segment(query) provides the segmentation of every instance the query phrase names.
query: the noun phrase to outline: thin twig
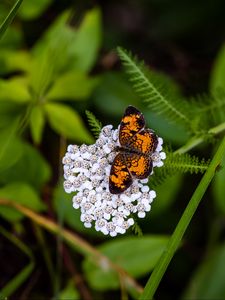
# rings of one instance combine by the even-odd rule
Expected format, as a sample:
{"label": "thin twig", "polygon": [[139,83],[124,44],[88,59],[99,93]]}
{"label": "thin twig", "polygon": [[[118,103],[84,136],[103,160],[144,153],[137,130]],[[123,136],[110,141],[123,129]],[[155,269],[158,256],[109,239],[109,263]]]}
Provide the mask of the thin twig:
{"label": "thin twig", "polygon": [[143,287],[132,277],[123,269],[119,266],[111,261],[108,257],[104,255],[90,244],[75,233],[65,229],[60,228],[58,224],[44,217],[21,205],[8,200],[0,199],[0,205],[4,205],[9,206],[14,208],[44,228],[53,233],[61,236],[64,240],[66,242],[74,248],[79,252],[86,256],[91,256],[95,259],[92,260],[100,267],[104,266],[105,269],[106,265],[109,269],[116,271],[121,278],[123,278],[125,285],[128,289],[134,289],[140,295],[143,291]]}

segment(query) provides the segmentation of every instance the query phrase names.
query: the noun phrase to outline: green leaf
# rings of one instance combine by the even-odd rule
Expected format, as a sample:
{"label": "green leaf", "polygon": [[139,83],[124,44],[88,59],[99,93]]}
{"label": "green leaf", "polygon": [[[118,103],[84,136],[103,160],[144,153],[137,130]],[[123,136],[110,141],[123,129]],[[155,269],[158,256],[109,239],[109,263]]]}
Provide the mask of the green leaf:
{"label": "green leaf", "polygon": [[78,72],[74,71],[70,71],[70,72],[64,74],[55,80],[55,81],[52,87],[46,96],[47,100],[80,100],[85,99],[90,96],[93,90],[99,82],[98,78],[93,78],[89,77],[83,73]]}
{"label": "green leaf", "polygon": [[29,79],[33,101],[34,102],[43,102],[43,100],[50,86],[56,75],[55,74],[55,61],[53,58],[53,53],[52,56],[46,47],[46,52],[42,53],[41,54],[40,56],[36,57],[32,60],[32,63],[29,76]]}
{"label": "green leaf", "polygon": [[[95,9],[89,12],[85,18],[81,26],[77,31],[68,25],[69,14],[70,12],[63,13],[53,24],[36,45],[33,50],[34,57],[34,61],[31,72],[31,85],[35,98],[42,100],[58,76],[69,70],[73,70],[85,72],[89,70],[96,60],[97,50],[99,46],[98,35],[98,31],[99,11]],[[90,45],[90,40],[92,41],[91,46]]]}
{"label": "green leaf", "polygon": [[220,89],[225,89],[225,45],[223,45],[223,46],[220,50],[214,63],[214,66],[211,74],[210,85],[210,89],[212,93],[217,92],[219,88]]}
{"label": "green leaf", "polygon": [[24,0],[17,0],[15,4],[5,19],[1,25],[0,23],[0,39],[1,39],[7,29],[13,20],[20,6],[23,1]]}
{"label": "green leaf", "polygon": [[68,138],[70,138],[80,142],[92,143],[93,139],[88,131],[85,127],[82,120],[79,115],[78,113],[68,106],[60,104],[52,103],[45,103],[44,107],[46,111],[49,122],[52,128],[58,133]]}
{"label": "green leaf", "polygon": [[[150,236],[136,237],[125,237],[107,242],[100,246],[99,250],[108,257],[112,261],[120,266],[132,276],[135,278],[141,277],[152,270],[163,251],[168,241],[168,237],[163,236],[159,236],[149,235]],[[87,258],[84,263],[84,270],[87,278],[90,284],[94,289],[101,290],[114,289],[118,288],[120,284],[119,279],[117,274],[106,266],[102,266],[102,269],[96,266],[95,262],[93,262]]]}
{"label": "green leaf", "polygon": [[35,144],[39,144],[41,142],[42,136],[43,131],[45,122],[45,118],[43,110],[43,107],[39,105],[37,105],[33,107],[30,114],[30,125],[31,133],[33,140]]}
{"label": "green leaf", "polygon": [[5,80],[1,79],[0,82],[0,101],[9,101],[21,103],[26,103],[30,101],[30,95],[27,87],[25,78],[21,77],[16,77],[18,78],[13,78],[9,80]]}
{"label": "green leaf", "polygon": [[214,199],[217,207],[219,211],[220,212],[224,214],[225,214],[225,197],[224,199],[225,191],[225,156],[224,156],[221,162],[221,169],[219,169],[219,171],[212,184]]}
{"label": "green leaf", "polygon": [[[0,129],[6,130],[12,127],[13,125],[15,120],[19,118],[24,111],[24,107],[18,103],[6,101],[1,101],[0,108]],[[19,123],[17,126],[19,127]]]}
{"label": "green leaf", "polygon": [[74,44],[72,45],[71,50],[75,57],[74,63],[70,66],[73,68],[80,71],[89,72],[93,66],[96,61],[98,52],[100,47],[102,37],[101,22],[101,14],[99,9],[95,8],[86,13],[82,22],[77,32],[77,36]]}
{"label": "green leaf", "polygon": [[203,300],[220,299],[224,299],[225,293],[225,244],[216,249],[209,255],[204,259],[202,263],[197,270],[194,275],[191,276],[191,281],[189,285],[182,298],[183,299],[199,299]]}
{"label": "green leaf", "polygon": [[0,172],[0,184],[7,184],[11,182],[18,181],[23,181],[33,186],[35,189],[40,190],[42,189],[44,184],[50,179],[51,172],[50,167],[38,151],[33,147],[29,144],[23,143],[22,148],[22,155],[20,159],[15,163],[13,167],[8,169],[3,172]]}
{"label": "green leaf", "polygon": [[33,64],[31,69],[30,80],[33,93],[36,99],[40,100],[45,96],[57,76],[62,74],[67,69],[70,64],[70,56],[68,52],[75,39],[76,34],[74,32],[71,27],[69,27],[67,23],[69,16],[69,12],[67,11],[61,15],[57,19],[49,29],[39,41],[32,50],[33,56]]}
{"label": "green leaf", "polygon": [[5,171],[9,168],[11,167],[21,158],[22,154],[22,146],[21,142],[17,136],[16,138],[16,132],[18,128],[18,122],[14,122],[11,126],[0,132],[0,173]]}
{"label": "green leaf", "polygon": [[[13,201],[13,202],[21,204],[35,211],[39,211],[44,210],[45,206],[41,201],[38,195],[34,189],[32,187],[25,183],[21,182],[14,182],[16,183],[11,183],[0,189],[0,198],[7,200]],[[23,215],[16,210],[12,208],[2,206],[0,210],[0,215],[5,219],[12,222],[15,222],[22,219]]]}
{"label": "green leaf", "polygon": [[[176,199],[177,194],[179,191],[183,178],[182,174],[177,174],[167,178],[164,182],[157,186],[155,188],[157,196],[156,200],[153,202],[152,206],[151,217],[156,216],[157,216],[168,209],[173,203],[177,198]],[[150,182],[150,187],[151,185],[151,180]]]}
{"label": "green leaf", "polygon": [[16,51],[8,49],[7,50],[3,49],[4,50],[0,50],[0,67],[1,65],[0,71],[0,75],[20,71],[25,71],[27,72],[30,68],[31,62],[30,57],[28,52],[24,51]]}
{"label": "green leaf", "polygon": [[70,281],[66,286],[59,294],[59,299],[61,300],[65,300],[74,299],[79,300],[81,299],[79,294],[74,285],[74,282],[72,281]]}
{"label": "green leaf", "polygon": [[57,214],[60,221],[64,222],[72,228],[79,232],[83,233],[81,234],[89,235],[101,238],[104,236],[92,228],[90,229],[85,228],[83,224],[84,223],[80,221],[80,211],[76,209],[73,208],[72,201],[72,195],[65,192],[63,188],[63,183],[61,180],[54,191],[53,198],[53,206]]}
{"label": "green leaf", "polygon": [[[57,49],[62,50],[61,46],[68,46],[73,42],[76,35],[74,31],[69,25],[68,27],[68,21],[70,18],[71,12],[69,11],[65,11],[58,17],[56,19],[47,29],[44,33],[42,37],[36,42],[32,50],[34,57],[36,57],[40,56],[45,52],[47,48],[54,48],[57,52]],[[68,52],[65,52],[64,55],[67,56]],[[67,50],[67,47],[66,48],[63,50]],[[60,43],[57,42],[60,40]],[[58,61],[55,62],[58,63]]]}
{"label": "green leaf", "polygon": [[21,8],[19,12],[19,15],[22,19],[27,20],[31,20],[39,17],[47,8],[52,2],[52,0],[31,0],[33,1],[26,0],[28,1],[24,1],[24,3]]}
{"label": "green leaf", "polygon": [[116,72],[108,72],[101,76],[101,83],[96,89],[94,95],[94,102],[102,111],[111,117],[115,115],[121,116],[121,111],[123,111],[125,107],[131,104],[138,105],[138,98],[133,92],[125,77],[122,73]]}

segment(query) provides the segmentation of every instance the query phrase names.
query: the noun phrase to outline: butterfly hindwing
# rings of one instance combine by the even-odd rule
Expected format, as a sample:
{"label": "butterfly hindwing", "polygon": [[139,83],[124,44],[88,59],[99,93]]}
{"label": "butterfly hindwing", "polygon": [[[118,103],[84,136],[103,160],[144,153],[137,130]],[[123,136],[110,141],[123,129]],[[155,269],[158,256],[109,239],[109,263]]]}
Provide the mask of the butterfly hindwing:
{"label": "butterfly hindwing", "polygon": [[109,191],[113,194],[119,194],[126,190],[132,183],[132,178],[130,173],[127,167],[124,154],[120,153],[118,153],[115,158],[112,164],[109,179]]}
{"label": "butterfly hindwing", "polygon": [[126,153],[125,156],[127,166],[129,171],[132,176],[138,179],[143,179],[147,177],[151,174],[152,170],[152,162],[151,157],[133,153]]}
{"label": "butterfly hindwing", "polygon": [[155,151],[156,147],[157,147],[158,141],[156,134],[151,130],[149,129],[145,129],[135,134],[130,140],[129,144],[129,148],[133,149],[133,150],[143,154],[149,154]]}

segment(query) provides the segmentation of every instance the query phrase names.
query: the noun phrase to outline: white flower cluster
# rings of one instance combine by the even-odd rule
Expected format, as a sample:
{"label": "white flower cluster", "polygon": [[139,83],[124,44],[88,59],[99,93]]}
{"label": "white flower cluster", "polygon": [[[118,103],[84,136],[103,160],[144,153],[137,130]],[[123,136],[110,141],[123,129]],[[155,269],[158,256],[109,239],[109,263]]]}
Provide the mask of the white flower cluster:
{"label": "white flower cluster", "polygon": [[[149,189],[147,178],[142,180],[134,179],[132,185],[127,190],[120,194],[116,195],[109,192],[108,183],[111,166],[116,154],[114,150],[118,143],[118,129],[114,130],[111,124],[102,128],[100,135],[95,144],[88,146],[84,144],[80,146],[74,145],[69,145],[66,153],[63,159],[64,169],[64,188],[67,193],[76,192],[76,194],[73,198],[73,208],[81,210],[81,219],[85,227],[90,227],[94,224],[96,230],[101,232],[106,235],[116,236],[119,233],[124,234],[129,227],[135,223],[131,215],[136,213],[139,218],[144,218],[146,214],[151,208],[151,204],[156,195],[155,191]],[[155,152],[152,156],[153,162],[153,166],[161,167],[166,156],[164,152],[161,152],[163,142],[162,138],[158,138],[158,145]]]}

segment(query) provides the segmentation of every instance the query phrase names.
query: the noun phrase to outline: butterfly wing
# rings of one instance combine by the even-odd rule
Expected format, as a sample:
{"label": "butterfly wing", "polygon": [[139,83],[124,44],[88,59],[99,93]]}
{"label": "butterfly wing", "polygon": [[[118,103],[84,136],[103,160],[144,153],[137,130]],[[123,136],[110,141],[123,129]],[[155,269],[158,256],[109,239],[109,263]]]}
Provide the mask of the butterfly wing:
{"label": "butterfly wing", "polygon": [[126,147],[129,143],[131,138],[142,129],[144,128],[145,124],[145,122],[143,114],[133,106],[128,106],[125,112],[120,124],[119,137],[120,145]]}
{"label": "butterfly wing", "polygon": [[133,180],[126,164],[125,155],[122,153],[118,153],[115,158],[112,164],[109,179],[109,189],[110,193],[115,194],[119,194],[126,190],[132,183]]}
{"label": "butterfly wing", "polygon": [[129,188],[133,181],[132,178],[133,177],[140,179],[146,178],[151,174],[153,165],[151,159],[150,154],[155,151],[158,143],[158,138],[152,130],[148,129],[144,129],[145,125],[145,122],[143,114],[133,106],[128,106],[125,112],[120,124],[119,137],[119,141],[121,146],[120,153],[117,154],[112,164],[109,179],[109,189],[112,194],[119,194]]}
{"label": "butterfly wing", "polygon": [[135,152],[142,154],[147,155],[155,151],[158,144],[158,140],[157,136],[153,131],[149,129],[145,129],[135,134],[130,140],[128,146],[131,149]]}
{"label": "butterfly wing", "polygon": [[125,156],[127,167],[129,171],[132,176],[138,179],[142,179],[146,178],[151,174],[153,165],[152,166],[152,161],[150,157],[134,153],[126,153]]}

